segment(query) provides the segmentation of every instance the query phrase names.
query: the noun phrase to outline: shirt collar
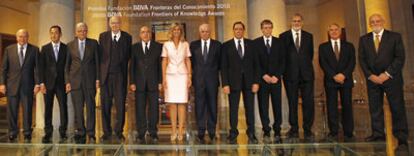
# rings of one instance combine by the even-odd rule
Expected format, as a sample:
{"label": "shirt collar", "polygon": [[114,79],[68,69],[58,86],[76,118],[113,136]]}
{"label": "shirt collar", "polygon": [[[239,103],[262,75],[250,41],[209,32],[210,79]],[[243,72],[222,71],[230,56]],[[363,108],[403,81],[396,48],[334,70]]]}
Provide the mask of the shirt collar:
{"label": "shirt collar", "polygon": [[16,44],[18,45],[18,49],[20,49],[21,46],[23,46],[23,49],[26,49],[28,44],[26,43],[22,45],[19,45],[21,44]]}
{"label": "shirt collar", "polygon": [[117,35],[117,39],[119,39],[121,35],[121,31],[120,31],[117,33],[116,34],[112,31],[111,30],[112,38],[116,35]]}
{"label": "shirt collar", "polygon": [[295,33],[297,33],[301,34],[301,30],[297,31],[293,29],[291,29],[292,34],[295,35],[297,34]]}
{"label": "shirt collar", "polygon": [[340,39],[335,39],[337,40],[331,39],[329,40],[333,43],[336,42],[340,43]]}
{"label": "shirt collar", "polygon": [[244,43],[244,38],[236,39],[238,38],[234,37],[234,41],[236,44],[237,45],[238,44],[238,40],[242,40],[241,41],[242,46]]}
{"label": "shirt collar", "polygon": [[382,29],[378,34],[374,32],[373,33],[374,38],[376,35],[379,35],[381,38],[384,32],[384,29]]}
{"label": "shirt collar", "polygon": [[57,43],[51,42],[53,47],[57,46],[58,47],[59,47],[61,42],[60,41]]}
{"label": "shirt collar", "polygon": [[141,41],[142,45],[145,46],[147,42],[148,46],[150,46],[151,42],[150,39],[148,42]]}

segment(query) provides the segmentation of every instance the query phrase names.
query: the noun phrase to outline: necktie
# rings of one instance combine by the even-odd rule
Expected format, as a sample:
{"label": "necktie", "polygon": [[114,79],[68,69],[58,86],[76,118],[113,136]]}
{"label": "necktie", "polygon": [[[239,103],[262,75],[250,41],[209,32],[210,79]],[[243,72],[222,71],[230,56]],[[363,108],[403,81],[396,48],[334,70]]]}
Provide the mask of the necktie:
{"label": "necktie", "polygon": [[147,54],[149,50],[148,46],[148,42],[146,42],[145,45],[145,49],[144,54]]}
{"label": "necktie", "polygon": [[269,42],[271,41],[268,39],[266,39],[266,44],[267,52],[269,55],[271,51],[271,47]]}
{"label": "necktie", "polygon": [[335,41],[334,44],[334,51],[336,59],[339,60],[340,53],[338,43],[338,41]]}
{"label": "necktie", "polygon": [[58,60],[58,54],[59,52],[58,45],[54,45],[54,51],[56,63]]}
{"label": "necktie", "polygon": [[208,52],[207,47],[207,41],[204,41],[203,52],[202,51],[204,61],[207,61]]}
{"label": "necktie", "polygon": [[241,40],[238,40],[237,50],[240,57],[241,58],[243,58],[243,52],[241,44]]}
{"label": "necktie", "polygon": [[376,34],[378,35],[375,35],[374,43],[375,47],[375,51],[378,52],[380,41],[380,35]]}
{"label": "necktie", "polygon": [[117,35],[114,35],[113,40],[114,43],[117,43]]}
{"label": "necktie", "polygon": [[23,55],[24,47],[22,46],[20,46],[19,55],[20,66],[22,66],[24,61],[24,53]]}
{"label": "necktie", "polygon": [[300,44],[299,35],[299,34],[300,33],[296,32],[295,45],[296,48],[299,53]]}
{"label": "necktie", "polygon": [[81,60],[83,60],[85,48],[85,43],[83,40],[80,44],[79,50],[80,52],[80,56]]}

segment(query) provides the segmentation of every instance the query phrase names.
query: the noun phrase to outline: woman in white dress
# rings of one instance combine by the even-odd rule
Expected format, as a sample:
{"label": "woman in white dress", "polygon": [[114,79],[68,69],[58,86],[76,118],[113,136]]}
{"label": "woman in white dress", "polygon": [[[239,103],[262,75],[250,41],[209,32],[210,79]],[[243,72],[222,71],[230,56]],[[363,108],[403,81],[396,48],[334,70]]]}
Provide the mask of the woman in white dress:
{"label": "woman in white dress", "polygon": [[[185,41],[183,28],[178,23],[172,24],[168,34],[169,41],[165,42],[163,46],[163,50],[161,56],[163,57],[162,62],[162,69],[163,81],[164,95],[165,101],[169,106],[170,117],[172,129],[171,137],[171,141],[175,141],[177,138],[180,142],[184,137],[184,126],[186,119],[186,105],[188,102],[189,96],[189,89],[191,85],[191,65],[190,58],[191,54],[189,48],[189,44]],[[177,114],[178,116],[178,134],[177,131]]]}

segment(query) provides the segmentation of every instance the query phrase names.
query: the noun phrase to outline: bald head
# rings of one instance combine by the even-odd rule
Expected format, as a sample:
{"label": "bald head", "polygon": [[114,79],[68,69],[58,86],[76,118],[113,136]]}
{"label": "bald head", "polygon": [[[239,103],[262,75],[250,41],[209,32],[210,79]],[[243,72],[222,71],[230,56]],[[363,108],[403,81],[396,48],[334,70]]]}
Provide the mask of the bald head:
{"label": "bald head", "polygon": [[374,31],[372,32],[378,33],[382,30],[384,29],[385,20],[384,19],[382,16],[382,15],[375,13],[377,14],[372,14],[369,18],[369,22],[370,28]]}
{"label": "bald head", "polygon": [[25,29],[19,29],[16,33],[16,40],[19,45],[23,45],[28,43],[29,34],[27,30]]}
{"label": "bald head", "polygon": [[210,29],[209,24],[204,23],[206,24],[202,24],[199,26],[199,30],[200,38],[203,40],[208,40],[210,37]]}
{"label": "bald head", "polygon": [[76,37],[81,40],[84,40],[87,36],[88,28],[86,24],[87,23],[79,22],[81,23],[77,23],[76,26]]}
{"label": "bald head", "polygon": [[120,31],[121,23],[121,17],[119,16],[112,16],[109,21],[109,24],[112,32],[117,33]]}

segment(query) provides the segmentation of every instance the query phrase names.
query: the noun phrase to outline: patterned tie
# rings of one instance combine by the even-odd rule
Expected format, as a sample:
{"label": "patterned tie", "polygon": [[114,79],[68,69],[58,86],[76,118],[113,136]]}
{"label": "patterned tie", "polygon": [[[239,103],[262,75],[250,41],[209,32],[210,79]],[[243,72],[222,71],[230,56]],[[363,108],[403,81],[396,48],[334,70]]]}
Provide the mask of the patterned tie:
{"label": "patterned tie", "polygon": [[270,40],[268,39],[266,39],[266,43],[267,53],[270,54],[271,52]]}
{"label": "patterned tie", "polygon": [[19,55],[20,66],[22,66],[24,61],[24,55],[23,50],[24,52],[24,47],[22,46],[20,46]]}
{"label": "patterned tie", "polygon": [[85,42],[83,41],[81,41],[79,49],[80,55],[81,60],[83,60],[85,48]]}
{"label": "patterned tie", "polygon": [[241,40],[238,40],[238,44],[237,49],[239,55],[242,60],[243,58],[243,52],[241,44]]}
{"label": "patterned tie", "polygon": [[300,33],[296,32],[295,45],[297,52],[299,52],[300,45],[299,34]]}
{"label": "patterned tie", "polygon": [[338,41],[334,41],[334,51],[336,59],[339,60],[340,53],[338,43]]}
{"label": "patterned tie", "polygon": [[114,43],[117,43],[117,35],[114,35],[113,40]]}
{"label": "patterned tie", "polygon": [[375,50],[378,54],[378,51],[380,43],[380,35],[376,34],[375,37],[374,42]]}
{"label": "patterned tie", "polygon": [[202,51],[204,62],[208,61],[207,60],[208,53],[207,46],[207,41],[204,41],[203,52]]}
{"label": "patterned tie", "polygon": [[54,51],[56,63],[58,61],[58,57],[59,51],[58,46],[56,43],[54,46]]}

